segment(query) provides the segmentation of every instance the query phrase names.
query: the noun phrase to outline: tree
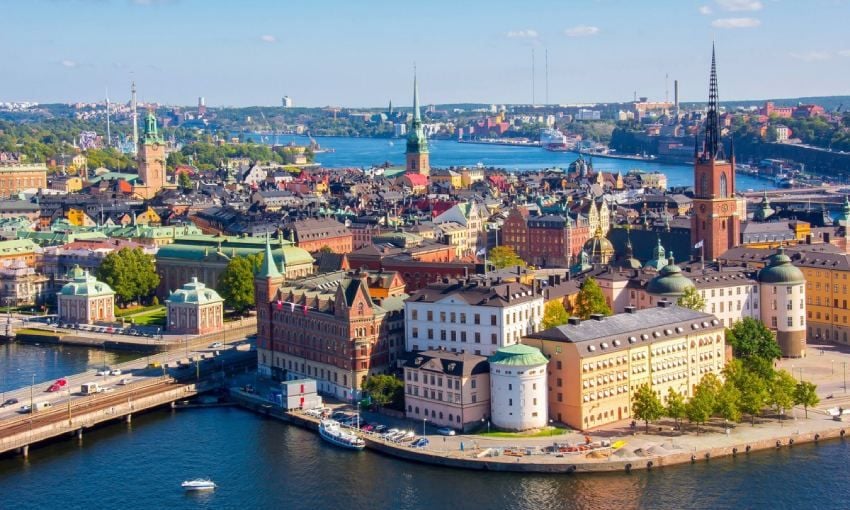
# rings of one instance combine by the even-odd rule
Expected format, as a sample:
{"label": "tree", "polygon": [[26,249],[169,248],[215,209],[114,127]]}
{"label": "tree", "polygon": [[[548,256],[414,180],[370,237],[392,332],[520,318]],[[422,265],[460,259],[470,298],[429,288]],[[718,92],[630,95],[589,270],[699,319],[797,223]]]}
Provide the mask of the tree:
{"label": "tree", "polygon": [[97,272],[98,279],[107,284],[114,290],[121,303],[125,304],[149,296],[159,284],[160,278],[156,270],[153,256],[144,253],[141,248],[124,248],[109,253],[103,260]]}
{"label": "tree", "polygon": [[575,314],[583,319],[587,319],[593,314],[611,315],[612,311],[607,303],[600,287],[594,278],[588,277],[582,284],[576,299],[575,310]]}
{"label": "tree", "polygon": [[333,253],[333,249],[327,245],[324,245],[319,249],[319,253]]}
{"label": "tree", "polygon": [[368,377],[364,382],[362,389],[368,393],[373,403],[379,406],[384,407],[403,408],[404,398],[404,382],[395,376],[389,375],[377,374]]}
{"label": "tree", "polygon": [[706,305],[705,301],[697,289],[693,286],[686,289],[682,296],[679,297],[677,301],[677,305],[696,311],[704,311]]}
{"label": "tree", "polygon": [[554,300],[549,302],[545,305],[542,323],[543,329],[548,329],[562,325],[567,323],[569,316],[561,300]]}
{"label": "tree", "polygon": [[687,416],[687,405],[683,395],[671,387],[668,388],[667,403],[665,410],[665,416],[674,419],[678,430],[680,428],[681,420]]}
{"label": "tree", "polygon": [[740,421],[741,417],[741,409],[740,405],[741,393],[732,381],[725,381],[717,394],[715,411],[719,416],[730,422],[736,423]]}
{"label": "tree", "polygon": [[243,313],[255,304],[254,291],[254,273],[261,263],[264,255],[260,253],[249,257],[236,256],[229,261],[219,280],[217,290],[228,305],[239,313]]}
{"label": "tree", "polygon": [[816,393],[816,384],[806,381],[800,381],[795,388],[793,396],[793,401],[795,405],[804,405],[805,417],[808,418],[808,407],[817,405],[820,400]]}
{"label": "tree", "polygon": [[794,402],[794,395],[796,387],[796,381],[791,374],[784,370],[776,371],[774,378],[769,382],[768,389],[768,404],[774,408],[779,416],[781,422],[785,410],[793,406]]}
{"label": "tree", "polygon": [[717,397],[720,387],[720,382],[714,374],[709,373],[705,375],[696,388],[693,396],[687,404],[686,415],[690,421],[697,424],[697,431],[700,432],[699,426],[707,421],[713,414],[717,406]]}
{"label": "tree", "polygon": [[656,392],[652,389],[650,385],[645,383],[639,387],[633,398],[633,416],[638,419],[644,421],[646,426],[646,432],[648,433],[649,422],[654,421],[660,418],[664,415],[664,408]]}
{"label": "tree", "polygon": [[744,365],[741,359],[731,359],[724,368],[724,375],[727,382],[732,382],[739,392],[738,408],[741,412],[751,415],[751,425],[755,425],[755,418],[767,404],[767,381],[773,377],[772,368],[768,364],[768,368],[771,372],[766,378],[759,366],[754,368],[752,364]]}
{"label": "tree", "polygon": [[725,332],[727,344],[732,346],[734,356],[744,359],[749,358],[755,358],[771,362],[781,357],[781,351],[772,332],[761,322],[751,317],[746,317]]}
{"label": "tree", "polygon": [[179,187],[185,191],[188,191],[192,189],[193,185],[192,181],[187,171],[180,171],[178,179]]}
{"label": "tree", "polygon": [[508,246],[497,246],[490,250],[488,257],[489,263],[498,269],[515,266],[520,266],[524,267],[528,264],[524,260],[520,258],[512,248]]}

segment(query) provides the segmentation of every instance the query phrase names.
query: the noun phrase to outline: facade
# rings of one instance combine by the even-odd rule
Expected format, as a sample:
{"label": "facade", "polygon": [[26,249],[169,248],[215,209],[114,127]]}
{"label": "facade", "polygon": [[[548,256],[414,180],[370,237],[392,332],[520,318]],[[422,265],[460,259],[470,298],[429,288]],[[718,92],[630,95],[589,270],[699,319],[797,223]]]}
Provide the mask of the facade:
{"label": "facade", "polygon": [[514,208],[509,213],[502,227],[502,244],[511,247],[522,259],[531,264],[542,266],[569,266],[575,262],[583,246],[591,236],[590,225],[586,217],[580,214],[576,218],[554,214],[538,216],[529,216],[523,208]]}
{"label": "facade", "polygon": [[740,237],[740,218],[737,201],[734,196],[735,190],[734,152],[726,159],[720,137],[716,68],[713,49],[712,55],[709,100],[703,152],[699,153],[697,144],[695,143],[694,193],[691,232],[692,245],[701,247],[701,252],[707,260],[715,260],[728,249],[738,245]]}
{"label": "facade", "polygon": [[411,129],[407,136],[406,153],[406,172],[413,173],[417,173],[426,176],[430,175],[429,151],[427,139],[423,127],[419,104],[418,87],[414,76],[413,120]]}
{"label": "facade", "polygon": [[[370,375],[390,372],[403,348],[403,321],[404,283],[396,273],[344,272],[340,271],[285,283],[272,255],[266,257],[255,279],[258,330],[257,341],[259,373],[277,380],[311,378],[317,381],[319,392],[343,400],[359,398],[363,380]],[[271,254],[271,246],[267,244],[266,253]]]}
{"label": "facade", "polygon": [[448,352],[440,350],[414,353],[403,365],[405,388],[405,416],[410,419],[426,420],[435,426],[449,427],[463,431],[478,428],[490,414],[490,405],[489,376],[487,358],[467,353]]}
{"label": "facade", "polygon": [[165,181],[165,167],[166,163],[165,142],[158,133],[157,122],[153,112],[149,112],[145,120],[145,127],[137,149],[138,174],[141,182],[133,186],[133,193],[144,199],[152,198],[163,188]]}
{"label": "facade", "polygon": [[328,248],[334,253],[350,253],[353,249],[353,234],[345,225],[334,219],[326,218],[317,219],[309,218],[303,220],[299,220],[290,225],[290,229],[294,232],[294,237],[298,247],[312,253]]}
{"label": "facade", "polygon": [[762,292],[762,322],[775,332],[783,357],[806,357],[806,281],[802,271],[791,263],[791,259],[784,253],[784,249],[780,248],[777,253],[768,259],[768,265],[757,273]]}
{"label": "facade", "polygon": [[29,189],[45,189],[48,187],[47,182],[47,167],[42,164],[0,163],[0,198],[9,198],[17,195],[23,191]]}
{"label": "facade", "polygon": [[469,201],[457,204],[435,217],[433,222],[438,225],[454,223],[462,228],[464,232],[458,236],[458,256],[475,255],[479,250],[487,248],[486,230],[485,229],[487,216],[486,211],[477,202]]}
{"label": "facade", "polygon": [[29,306],[42,304],[46,301],[49,284],[49,277],[36,272],[34,268],[25,266],[18,261],[6,267],[0,268],[0,304],[8,306]]}
{"label": "facade", "polygon": [[215,290],[208,288],[194,276],[191,281],[172,293],[165,302],[167,311],[166,329],[170,332],[180,334],[202,335],[223,330],[223,323],[224,301]]}
{"label": "facade", "polygon": [[537,348],[521,344],[516,344],[497,350],[495,354],[489,358],[490,376],[491,423],[501,429],[521,431],[546,427],[548,423],[548,402],[547,365],[549,361]]}
{"label": "facade", "polygon": [[543,316],[543,296],[531,287],[515,282],[505,283],[482,278],[473,280],[447,280],[432,284],[413,292],[405,304],[405,331],[406,347],[407,351],[442,350],[453,352],[467,352],[485,356],[493,355],[500,348],[519,343],[521,338],[538,330]]}
{"label": "facade", "polygon": [[670,387],[689,399],[696,386],[707,373],[720,375],[725,364],[725,329],[713,315],[694,311],[664,302],[657,307],[638,311],[631,307],[624,313],[607,317],[597,316],[585,322],[573,317],[568,324],[530,335],[522,343],[540,348],[548,360],[549,418],[578,429],[589,429],[624,420],[631,420],[632,396],[642,384],[648,384],[664,399]]}
{"label": "facade", "polygon": [[70,281],[62,287],[57,296],[58,306],[58,320],[65,323],[80,324],[92,324],[98,322],[114,322],[114,292],[109,285],[99,281],[86,270],[75,267],[68,276]]}

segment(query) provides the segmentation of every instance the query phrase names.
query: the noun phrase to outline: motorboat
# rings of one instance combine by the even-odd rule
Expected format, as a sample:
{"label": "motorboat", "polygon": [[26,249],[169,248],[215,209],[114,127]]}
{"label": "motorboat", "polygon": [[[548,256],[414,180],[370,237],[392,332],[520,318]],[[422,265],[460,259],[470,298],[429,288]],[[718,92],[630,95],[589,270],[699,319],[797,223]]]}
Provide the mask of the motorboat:
{"label": "motorboat", "polygon": [[214,482],[209,479],[196,479],[194,480],[189,480],[181,482],[181,487],[187,491],[200,491],[213,490],[217,488],[217,486]]}
{"label": "motorboat", "polygon": [[319,427],[319,432],[321,437],[332,444],[346,449],[361,450],[365,448],[365,441],[354,433],[343,430],[339,423],[333,420],[321,420]]}

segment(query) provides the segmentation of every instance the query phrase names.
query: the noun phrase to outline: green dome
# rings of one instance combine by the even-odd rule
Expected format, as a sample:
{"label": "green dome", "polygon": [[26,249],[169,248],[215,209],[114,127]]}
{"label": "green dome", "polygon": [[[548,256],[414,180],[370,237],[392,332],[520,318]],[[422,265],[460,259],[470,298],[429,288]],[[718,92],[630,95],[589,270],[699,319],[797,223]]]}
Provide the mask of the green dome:
{"label": "green dome", "polygon": [[785,253],[783,247],[780,247],[777,253],[768,258],[768,265],[758,273],[758,279],[761,283],[784,284],[801,284],[805,282],[804,276],[801,270],[792,264],[791,259]]}
{"label": "green dome", "polygon": [[666,296],[680,296],[684,294],[685,290],[695,286],[690,279],[683,275],[681,270],[671,259],[669,264],[663,267],[658,275],[651,279],[647,286],[647,290],[650,294]]}
{"label": "green dome", "polygon": [[499,349],[488,361],[492,364],[518,366],[534,366],[548,363],[548,359],[536,348],[521,344],[516,344]]}
{"label": "green dome", "polygon": [[222,302],[223,300],[215,290],[207,288],[206,285],[198,281],[196,277],[193,277],[191,282],[186,284],[180,289],[171,293],[165,303],[172,304],[189,303],[202,305],[212,303]]}
{"label": "green dome", "polygon": [[667,259],[665,255],[665,250],[661,243],[660,238],[658,238],[657,244],[653,251],[653,258],[648,261],[644,267],[653,269],[659,272],[667,265]]}
{"label": "green dome", "polygon": [[94,297],[98,296],[113,295],[114,293],[110,286],[105,283],[99,281],[86,270],[81,269],[77,264],[67,275],[72,280],[63,286],[60,291],[60,295],[67,296],[75,295],[80,296],[89,296]]}

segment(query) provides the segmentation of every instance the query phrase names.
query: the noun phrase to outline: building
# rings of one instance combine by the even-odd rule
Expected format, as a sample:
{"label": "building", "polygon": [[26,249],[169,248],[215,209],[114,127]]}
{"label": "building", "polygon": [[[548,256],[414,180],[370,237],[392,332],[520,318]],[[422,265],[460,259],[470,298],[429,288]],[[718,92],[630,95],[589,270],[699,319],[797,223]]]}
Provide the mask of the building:
{"label": "building", "polygon": [[573,264],[586,241],[590,238],[591,233],[589,223],[586,217],[580,214],[576,216],[551,214],[539,216],[530,216],[526,208],[518,207],[510,210],[502,227],[502,244],[511,247],[522,259],[531,264],[547,267],[556,266],[564,267]]}
{"label": "building", "polygon": [[32,189],[39,190],[47,188],[47,167],[42,164],[26,164],[14,162],[12,163],[0,163],[0,198],[9,198],[17,195],[25,190]]}
{"label": "building", "polygon": [[547,365],[549,361],[537,348],[521,344],[515,344],[498,350],[489,358],[490,376],[491,423],[501,429],[520,431],[524,430],[542,428],[548,425],[548,402]]}
{"label": "building", "polygon": [[315,253],[328,248],[334,253],[350,253],[353,249],[353,234],[343,223],[331,218],[309,218],[293,222],[290,226],[290,231],[294,233],[294,238],[297,246],[311,253]]}
{"label": "building", "polygon": [[314,409],[322,407],[322,398],[318,395],[316,381],[311,379],[299,379],[295,380],[285,381],[280,382],[279,393],[273,386],[271,391],[274,399],[278,403],[286,410],[303,409],[301,410]]}
{"label": "building", "polygon": [[543,297],[531,287],[515,282],[492,281],[486,278],[457,280],[446,279],[412,292],[405,304],[405,331],[406,347],[407,351],[442,350],[453,352],[468,352],[484,356],[493,355],[500,348],[519,343],[522,337],[537,331],[543,316]]}
{"label": "building", "polygon": [[58,306],[58,320],[63,323],[80,324],[91,324],[99,322],[114,322],[114,292],[109,285],[99,281],[87,271],[76,266],[68,275],[70,281],[62,287],[57,296]]}
{"label": "building", "polygon": [[738,245],[740,236],[740,219],[737,200],[735,198],[734,146],[730,158],[726,159],[720,137],[719,113],[716,68],[713,48],[712,57],[708,110],[705,125],[705,138],[701,154],[695,139],[694,188],[693,211],[691,225],[691,237],[692,245],[700,248],[705,260],[715,260],[728,249]]}
{"label": "building", "polygon": [[171,333],[180,334],[202,335],[219,331],[223,331],[224,300],[215,290],[208,288],[194,276],[191,281],[183,285],[183,287],[171,293],[165,302],[167,311],[166,329]]}
{"label": "building", "polygon": [[413,119],[411,129],[407,135],[406,154],[406,172],[417,173],[426,176],[430,174],[429,151],[427,139],[424,131],[420,113],[418,89],[415,75],[414,78]]}
{"label": "building", "polygon": [[465,231],[463,235],[459,237],[458,252],[458,256],[475,255],[479,250],[487,248],[486,224],[487,216],[486,210],[473,201],[468,201],[454,205],[434,218],[433,223],[438,225],[447,224],[455,224],[459,226]]}
{"label": "building", "polygon": [[802,271],[791,263],[791,259],[785,253],[781,246],[777,253],[769,257],[767,266],[759,271],[758,278],[761,289],[762,309],[762,322],[774,332],[784,357],[806,357],[806,280]]}
{"label": "building", "polygon": [[449,427],[463,431],[479,428],[490,415],[489,367],[486,357],[465,353],[435,350],[414,353],[405,362],[403,366],[405,389],[405,416],[410,419],[427,421],[436,426]]}
{"label": "building", "polygon": [[152,198],[163,188],[165,181],[165,168],[166,162],[165,143],[158,131],[156,118],[152,112],[148,112],[142,136],[138,143],[137,158],[139,181],[133,187],[133,193],[144,199]]}
{"label": "building", "polygon": [[670,387],[687,398],[691,397],[696,386],[707,373],[720,375],[725,364],[725,328],[712,315],[661,302],[658,307],[638,310],[630,306],[625,313],[605,317],[598,315],[584,322],[573,317],[568,324],[529,335],[522,343],[539,348],[548,359],[548,401],[550,418],[578,429],[589,429],[632,418],[631,411],[633,395],[641,385],[647,384],[664,399]]}
{"label": "building", "polygon": [[282,99],[282,107],[285,108],[292,108],[293,106],[293,101],[291,97],[289,96],[284,96]]}
{"label": "building", "polygon": [[390,372],[403,348],[403,302],[406,297],[403,282],[397,274],[339,271],[286,283],[274,260],[271,247],[268,243],[263,263],[255,278],[255,298],[257,305],[257,328],[258,372],[276,380],[311,378],[318,382],[318,391],[347,401],[360,398],[363,381],[370,375]]}
{"label": "building", "polygon": [[29,267],[17,261],[0,269],[0,304],[15,307],[39,305],[46,303],[49,284],[49,278],[43,274],[37,273],[33,267]]}

